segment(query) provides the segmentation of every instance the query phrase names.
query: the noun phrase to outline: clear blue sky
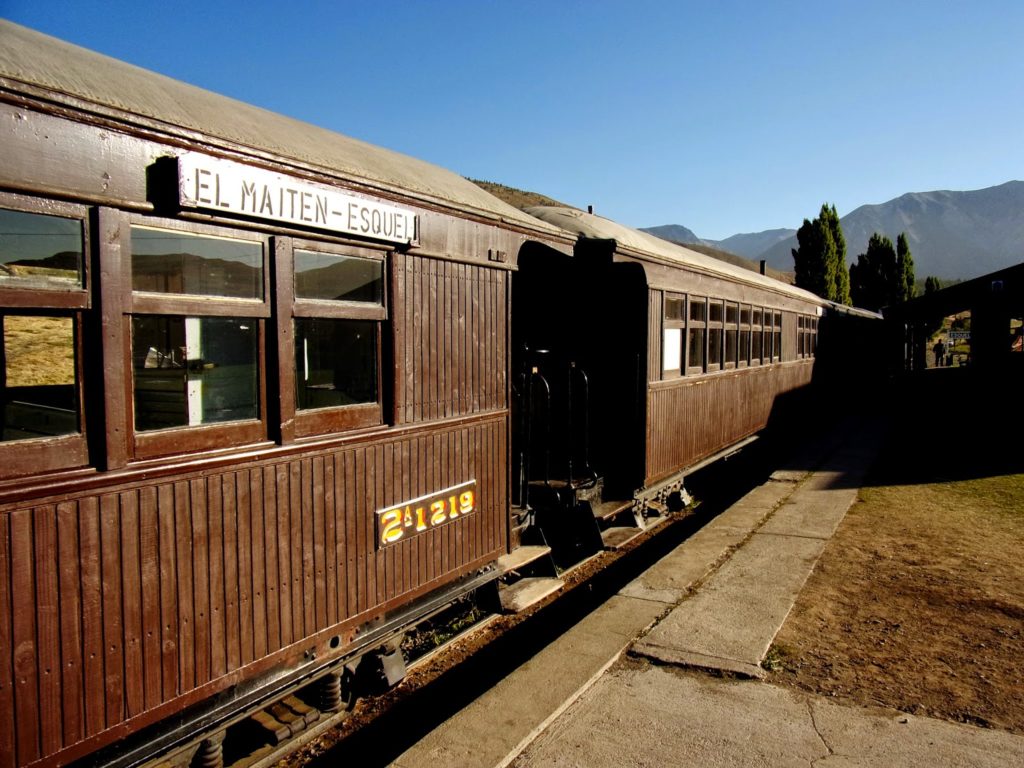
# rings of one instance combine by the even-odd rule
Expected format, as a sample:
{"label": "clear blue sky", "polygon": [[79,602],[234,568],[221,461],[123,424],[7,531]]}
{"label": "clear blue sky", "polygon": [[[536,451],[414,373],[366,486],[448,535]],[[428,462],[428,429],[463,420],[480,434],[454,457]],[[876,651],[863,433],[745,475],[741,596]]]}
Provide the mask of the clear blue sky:
{"label": "clear blue sky", "polygon": [[810,2],[605,2],[370,1],[286,2],[0,0],[1,17],[196,85],[436,163],[461,174],[544,193],[636,227],[679,223],[708,238],[798,225],[828,200],[844,215],[861,204],[882,202],[909,191],[977,189],[1024,177],[1024,1]]}

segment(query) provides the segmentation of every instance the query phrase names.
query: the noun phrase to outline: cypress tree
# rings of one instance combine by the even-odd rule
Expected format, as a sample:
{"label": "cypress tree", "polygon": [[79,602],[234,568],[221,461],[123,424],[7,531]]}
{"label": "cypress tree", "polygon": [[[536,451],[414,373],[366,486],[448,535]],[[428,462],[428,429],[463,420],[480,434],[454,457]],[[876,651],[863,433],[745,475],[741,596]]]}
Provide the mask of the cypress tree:
{"label": "cypress tree", "polygon": [[846,246],[835,205],[822,204],[819,216],[812,221],[805,219],[797,233],[798,249],[792,249],[797,286],[815,293],[824,298],[846,304],[850,304],[849,275],[846,264]]}
{"label": "cypress tree", "polygon": [[850,269],[851,292],[854,305],[876,311],[882,307],[900,301],[894,289],[897,279],[897,256],[891,240],[887,237],[876,232],[871,236],[866,253],[858,255],[858,260]]}
{"label": "cypress tree", "polygon": [[897,283],[896,288],[900,294],[900,301],[905,301],[914,297],[915,291],[915,281],[914,264],[905,232],[898,236],[897,245]]}

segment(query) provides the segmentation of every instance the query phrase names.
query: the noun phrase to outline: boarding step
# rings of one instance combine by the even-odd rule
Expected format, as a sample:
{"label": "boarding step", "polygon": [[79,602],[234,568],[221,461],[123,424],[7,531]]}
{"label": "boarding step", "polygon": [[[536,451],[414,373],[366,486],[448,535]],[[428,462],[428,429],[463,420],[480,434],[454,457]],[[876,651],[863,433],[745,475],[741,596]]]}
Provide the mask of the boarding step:
{"label": "boarding step", "polygon": [[558,578],[542,577],[528,577],[508,585],[501,585],[499,589],[499,597],[503,612],[509,613],[518,613],[535,604],[557,591],[564,585],[564,581]]}
{"label": "boarding step", "polygon": [[499,575],[514,573],[539,560],[550,555],[551,547],[544,545],[534,545],[530,546],[522,546],[498,559],[497,564]]}
{"label": "boarding step", "polygon": [[591,505],[593,512],[595,518],[599,520],[607,520],[629,510],[632,506],[632,500],[613,500],[601,501],[596,503],[592,502]]}

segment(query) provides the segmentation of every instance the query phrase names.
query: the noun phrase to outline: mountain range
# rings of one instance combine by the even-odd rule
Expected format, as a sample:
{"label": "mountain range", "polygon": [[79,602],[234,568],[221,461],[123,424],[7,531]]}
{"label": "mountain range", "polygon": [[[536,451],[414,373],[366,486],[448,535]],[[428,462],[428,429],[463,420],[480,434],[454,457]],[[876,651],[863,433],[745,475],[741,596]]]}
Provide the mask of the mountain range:
{"label": "mountain range", "polygon": [[[871,235],[876,232],[889,236],[894,243],[901,231],[907,234],[918,277],[932,275],[945,279],[964,279],[978,276],[1024,261],[1024,181],[1010,181],[1001,185],[973,191],[939,191],[908,193],[884,203],[860,206],[840,219],[847,245],[847,260],[854,263],[858,254],[865,252]],[[702,239],[680,224],[644,228],[649,233],[678,242],[703,244],[754,260],[764,259],[771,268],[790,272],[793,265],[791,251],[797,245],[795,229],[775,229],[762,232],[738,234],[722,240]]]}

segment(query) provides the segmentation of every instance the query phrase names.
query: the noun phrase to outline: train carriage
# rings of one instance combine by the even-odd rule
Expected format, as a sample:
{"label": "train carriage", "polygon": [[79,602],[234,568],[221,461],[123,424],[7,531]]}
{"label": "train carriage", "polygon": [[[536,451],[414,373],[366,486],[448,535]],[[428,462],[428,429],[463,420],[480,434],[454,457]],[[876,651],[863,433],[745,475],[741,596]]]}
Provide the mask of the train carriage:
{"label": "train carriage", "polygon": [[511,208],[452,172],[164,78],[5,22],[0,25],[0,416],[0,766],[129,763],[223,725],[233,712],[376,643],[398,627],[494,576],[487,568],[508,549],[508,311],[511,273],[524,242],[571,251],[567,234]]}
{"label": "train carriage", "polygon": [[806,291],[585,212],[565,207],[537,206],[526,211],[576,235],[576,245],[571,258],[536,243],[523,250],[513,285],[513,368],[528,404],[523,406],[528,424],[512,447],[520,481],[513,490],[525,522],[535,511],[547,542],[565,550],[569,561],[598,546],[619,543],[663,517],[667,505],[679,503],[687,473],[724,451],[730,451],[765,427],[789,396],[806,391],[815,373],[819,324],[836,306]]}

